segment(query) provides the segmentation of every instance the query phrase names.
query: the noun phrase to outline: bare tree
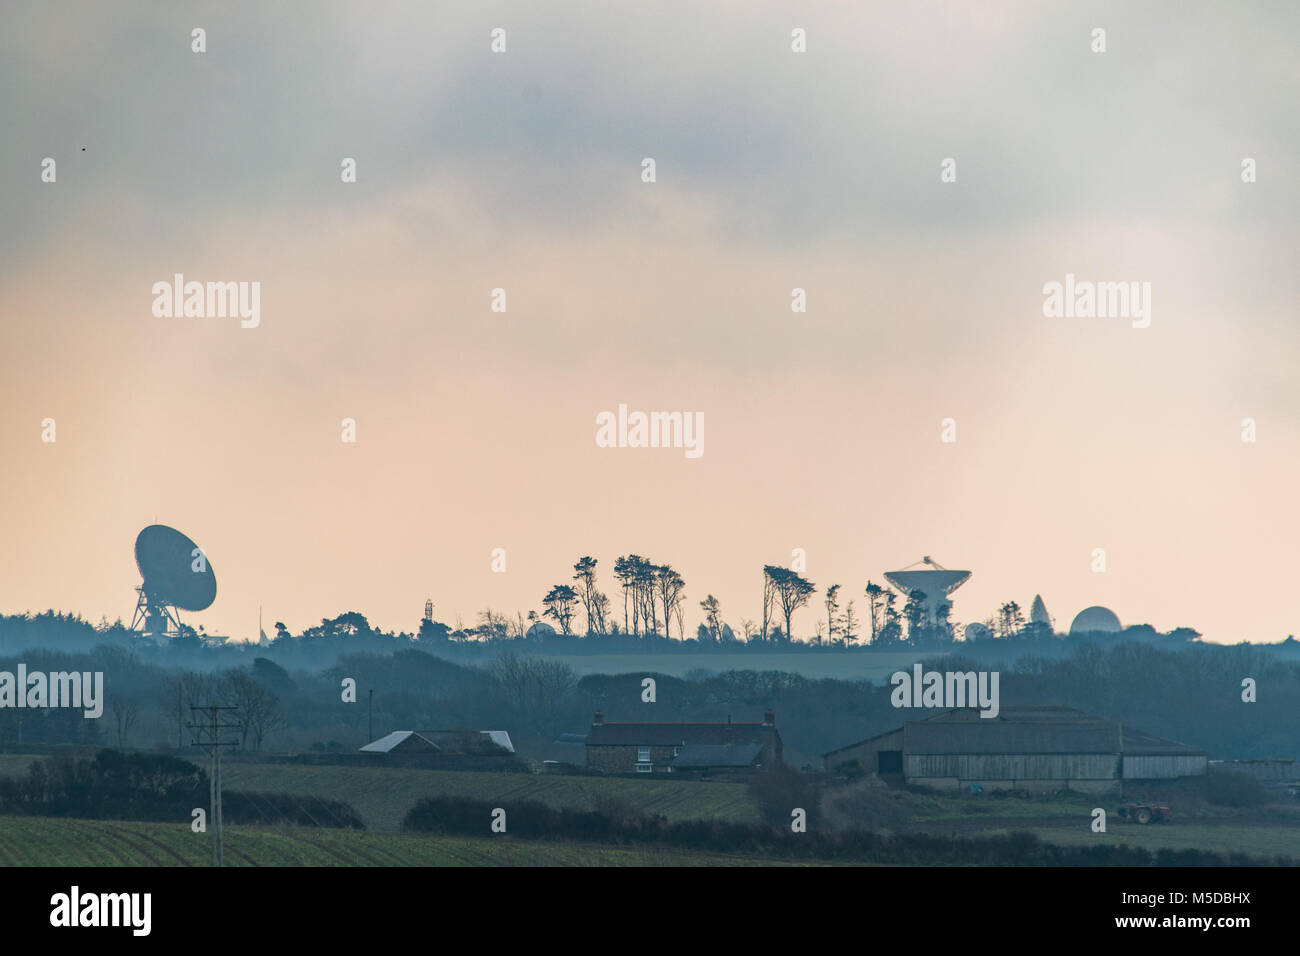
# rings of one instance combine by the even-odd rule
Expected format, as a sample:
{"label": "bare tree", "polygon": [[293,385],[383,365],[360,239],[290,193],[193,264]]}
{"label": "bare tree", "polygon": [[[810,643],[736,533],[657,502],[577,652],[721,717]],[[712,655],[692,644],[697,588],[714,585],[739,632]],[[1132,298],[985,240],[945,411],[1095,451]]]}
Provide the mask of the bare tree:
{"label": "bare tree", "polygon": [[109,694],[107,700],[108,705],[114,719],[116,727],[116,735],[119,748],[124,748],[127,744],[130,731],[138,716],[139,710],[138,704],[133,698],[120,694]]}
{"label": "bare tree", "polygon": [[[658,596],[663,608],[664,618],[665,637],[669,637],[669,624],[684,598],[684,582],[679,573],[669,565],[654,566],[654,582],[658,592]],[[679,636],[685,636],[681,634],[681,625],[680,614],[678,614]]]}
{"label": "bare tree", "polygon": [[509,635],[510,622],[508,617],[504,614],[495,612],[490,608],[485,608],[479,612],[480,628],[481,632],[490,639],[505,639]]}
{"label": "bare tree", "polygon": [[158,700],[167,722],[176,728],[178,749],[185,746],[186,730],[194,718],[191,707],[210,705],[215,702],[215,683],[209,675],[193,671],[184,671],[175,676],[168,675],[161,680]]}
{"label": "bare tree", "polygon": [[[607,595],[597,590],[593,595],[592,602],[593,612],[596,619],[599,634],[604,635],[610,625],[611,605],[610,600]],[[615,620],[612,625],[617,630],[617,624]]]}
{"label": "bare tree", "polygon": [[720,612],[720,603],[717,598],[710,594],[700,604],[701,609],[705,612],[705,628],[711,640],[715,643],[721,642],[722,632],[722,622]]}
{"label": "bare tree", "polygon": [[577,684],[576,675],[567,664],[542,658],[525,657],[509,652],[494,660],[486,669],[495,681],[503,704],[520,720],[539,726],[548,734],[557,729],[565,708]]}
{"label": "bare tree", "polygon": [[856,632],[859,622],[854,611],[854,601],[850,600],[845,609],[841,622],[841,634],[845,644],[852,644],[856,641],[858,636]]}
{"label": "bare tree", "polygon": [[219,684],[219,694],[224,704],[235,708],[230,714],[230,721],[237,725],[241,749],[246,749],[251,737],[255,751],[259,751],[265,737],[269,732],[285,725],[287,718],[276,696],[244,670],[230,670],[223,675]]}

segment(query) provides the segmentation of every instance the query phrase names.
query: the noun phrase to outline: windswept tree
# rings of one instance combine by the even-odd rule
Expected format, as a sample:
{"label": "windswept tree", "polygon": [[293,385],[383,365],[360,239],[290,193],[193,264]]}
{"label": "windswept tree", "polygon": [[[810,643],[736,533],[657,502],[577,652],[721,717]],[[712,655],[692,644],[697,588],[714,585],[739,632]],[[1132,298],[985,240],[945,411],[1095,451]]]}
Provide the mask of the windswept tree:
{"label": "windswept tree", "polygon": [[794,612],[800,608],[806,606],[811,596],[815,591],[815,585],[792,570],[782,567],[769,565],[764,567],[765,577],[772,582],[776,604],[785,619],[785,641],[792,641],[791,619]]}
{"label": "windswept tree", "polygon": [[999,608],[997,618],[997,636],[1004,639],[1008,639],[1016,636],[1025,628],[1025,621],[1023,613],[1017,602],[1011,601],[1004,604]]}
{"label": "windswept tree", "polygon": [[624,591],[625,629],[628,633],[635,634],[647,633],[656,631],[658,622],[655,595],[655,565],[647,559],[635,554],[631,554],[617,559],[615,563],[615,575]]}
{"label": "windswept tree", "polygon": [[828,587],[825,593],[825,604],[827,616],[827,642],[833,644],[838,630],[838,621],[840,606],[837,599],[840,588],[840,584],[835,584]]}
{"label": "windswept tree", "polygon": [[577,592],[586,613],[587,633],[599,635],[605,633],[605,624],[603,615],[609,603],[596,587],[596,574],[597,560],[589,556],[584,556],[575,563],[573,579],[577,584]]}
{"label": "windswept tree", "polygon": [[570,635],[570,625],[578,603],[578,595],[573,588],[567,585],[557,584],[547,593],[542,602],[545,608],[542,616],[553,618],[559,624],[564,635]]}
{"label": "windswept tree", "polygon": [[722,640],[722,631],[723,625],[720,612],[720,603],[717,598],[710,594],[699,604],[705,614],[704,629],[712,642],[717,643]]}
{"label": "windswept tree", "polygon": [[624,618],[624,633],[635,633],[634,627],[629,618],[629,605],[632,594],[636,563],[641,559],[635,555],[617,557],[614,567],[614,574],[623,591]]}
{"label": "windswept tree", "polygon": [[651,561],[634,556],[636,560],[633,571],[634,604],[639,612],[642,634],[656,634],[658,629],[657,604],[655,599],[656,567]]}
{"label": "windswept tree", "polygon": [[763,592],[762,615],[760,637],[761,642],[767,643],[772,620],[775,613],[777,600],[777,590],[774,578],[768,572],[769,566],[765,566],[763,577],[764,588]]}
{"label": "windswept tree", "polygon": [[878,639],[883,622],[882,617],[886,589],[869,580],[864,590],[869,603],[869,615],[870,639],[873,645]]}

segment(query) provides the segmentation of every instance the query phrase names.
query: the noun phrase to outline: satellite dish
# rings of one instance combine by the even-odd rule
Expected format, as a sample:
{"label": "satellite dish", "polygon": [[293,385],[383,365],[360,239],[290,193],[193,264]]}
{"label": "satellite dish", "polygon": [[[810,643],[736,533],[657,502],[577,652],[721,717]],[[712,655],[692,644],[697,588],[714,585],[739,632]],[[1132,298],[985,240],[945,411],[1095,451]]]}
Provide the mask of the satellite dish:
{"label": "satellite dish", "polygon": [[137,590],[139,596],[132,629],[141,629],[147,635],[165,635],[179,631],[181,626],[175,610],[201,611],[212,605],[216,595],[216,577],[204,553],[190,538],[173,528],[162,525],[152,525],[143,529],[137,537],[135,547],[136,562],[143,581]]}
{"label": "satellite dish", "polygon": [[[940,605],[947,601],[947,596],[966,582],[971,575],[971,571],[959,570],[955,571],[944,568],[926,555],[922,560],[899,571],[885,572],[884,577],[896,589],[909,597],[918,592],[925,595],[924,620],[926,627],[934,627],[941,618]],[[918,564],[923,564],[934,570],[910,570]]]}

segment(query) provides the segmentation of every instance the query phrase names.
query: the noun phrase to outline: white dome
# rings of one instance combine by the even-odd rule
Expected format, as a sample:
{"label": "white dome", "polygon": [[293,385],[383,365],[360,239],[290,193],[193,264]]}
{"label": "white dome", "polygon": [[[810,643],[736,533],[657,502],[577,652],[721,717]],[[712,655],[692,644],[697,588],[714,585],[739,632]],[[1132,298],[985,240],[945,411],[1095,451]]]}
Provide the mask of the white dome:
{"label": "white dome", "polygon": [[1081,611],[1074,619],[1070,627],[1070,634],[1093,632],[1118,632],[1122,629],[1119,619],[1110,609],[1100,606],[1092,606]]}

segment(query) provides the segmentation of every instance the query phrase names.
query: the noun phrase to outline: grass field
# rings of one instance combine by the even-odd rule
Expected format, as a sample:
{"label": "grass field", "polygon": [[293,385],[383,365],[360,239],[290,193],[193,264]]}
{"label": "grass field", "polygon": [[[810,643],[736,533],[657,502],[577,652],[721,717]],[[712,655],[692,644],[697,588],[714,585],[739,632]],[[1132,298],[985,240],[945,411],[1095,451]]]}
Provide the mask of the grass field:
{"label": "grass field", "polygon": [[397,832],[406,813],[421,798],[442,794],[490,800],[508,808],[511,802],[535,800],[557,808],[593,809],[602,797],[622,798],[645,812],[664,815],[671,820],[714,818],[741,821],[757,820],[757,811],[744,784],[725,782],[679,781],[413,769],[230,763],[223,767],[223,785],[229,789],[271,791],[325,796],[352,804],[371,831]]}
{"label": "grass field", "polygon": [[[421,770],[402,768],[293,765],[231,762],[222,767],[226,788],[322,796],[350,803],[363,817],[369,832],[361,834],[322,829],[230,828],[247,845],[229,844],[243,861],[260,865],[374,864],[447,865],[627,865],[750,862],[673,850],[583,847],[564,843],[519,843],[459,838],[435,838],[399,833],[402,817],[420,798],[441,794],[489,800],[502,807],[532,799],[554,807],[595,808],[603,798],[616,797],[646,811],[677,820],[712,818],[753,822],[759,815],[744,783]],[[1127,844],[1148,849],[1197,849],[1270,858],[1280,854],[1300,861],[1300,809],[1286,806],[1235,812],[1174,800],[1176,818],[1171,824],[1131,825],[1110,817],[1107,834],[1091,833],[1091,808],[1112,806],[1112,798],[1066,794],[1024,800],[980,798],[959,794],[890,791],[908,813],[882,831],[974,836],[1017,831],[1031,831],[1047,842],[1066,845]],[[181,826],[0,817],[0,863],[60,862],[125,863],[153,854],[143,862],[175,864],[204,863],[207,839]],[[20,774],[35,757],[28,755],[0,755],[0,774]]]}
{"label": "grass field", "polygon": [[[438,795],[460,796],[493,801],[508,808],[510,803],[533,800],[558,808],[594,809],[602,798],[617,797],[646,812],[665,816],[671,821],[712,818],[746,822],[757,820],[757,810],[744,783],[652,779],[609,778],[490,772],[428,770],[407,768],[293,765],[231,761],[222,764],[223,788],[320,796],[349,803],[359,812],[369,831],[397,832],[407,811],[422,798]],[[31,755],[0,755],[0,775],[21,775],[36,757]],[[207,761],[190,757],[202,767]]]}
{"label": "grass field", "polygon": [[[224,859],[226,866],[694,866],[809,865],[723,854],[651,848],[605,847],[572,843],[516,840],[508,836],[476,838],[373,833],[325,829],[230,826],[224,827]],[[187,824],[70,820],[42,818],[0,817],[0,866],[208,866],[211,860],[211,834],[192,832]]]}
{"label": "grass field", "polygon": [[[917,809],[917,817],[899,830],[968,836],[1023,831],[1033,832],[1046,842],[1065,845],[1125,844],[1153,851],[1164,849],[1195,849],[1221,853],[1242,853],[1269,858],[1281,855],[1300,861],[1300,809],[1285,804],[1248,810],[1230,810],[1174,798],[1169,801],[1175,808],[1175,819],[1169,823],[1141,825],[1121,822],[1113,812],[1116,798],[1082,794],[1063,794],[1025,799],[973,799],[965,795],[917,794],[911,804]],[[1091,832],[1092,810],[1099,805],[1109,812],[1106,833]]]}

